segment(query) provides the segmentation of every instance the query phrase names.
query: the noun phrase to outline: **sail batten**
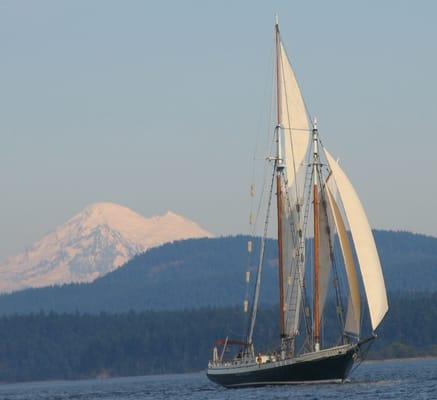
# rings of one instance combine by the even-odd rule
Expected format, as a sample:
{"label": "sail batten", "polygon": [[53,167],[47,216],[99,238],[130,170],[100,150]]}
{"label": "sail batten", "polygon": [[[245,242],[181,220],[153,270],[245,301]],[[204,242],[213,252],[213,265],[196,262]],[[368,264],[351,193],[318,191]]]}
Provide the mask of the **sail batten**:
{"label": "sail batten", "polygon": [[355,190],[344,172],[325,148],[325,154],[340,196],[351,231],[355,249],[357,256],[363,281],[373,330],[377,328],[388,310],[388,305],[385,285],[380,262],[372,232],[366,215],[363,207]]}

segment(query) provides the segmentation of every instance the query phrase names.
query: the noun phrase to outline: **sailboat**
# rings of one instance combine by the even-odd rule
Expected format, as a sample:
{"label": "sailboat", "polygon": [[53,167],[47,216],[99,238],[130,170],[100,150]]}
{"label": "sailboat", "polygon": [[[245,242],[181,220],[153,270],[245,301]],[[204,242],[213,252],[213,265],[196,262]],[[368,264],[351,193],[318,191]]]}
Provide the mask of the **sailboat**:
{"label": "sailboat", "polygon": [[[210,380],[226,387],[239,387],[284,384],[342,382],[346,380],[354,363],[360,360],[365,345],[377,337],[375,332],[389,309],[382,268],[369,223],[358,195],[342,168],[321,142],[317,122],[309,117],[302,95],[281,38],[277,17],[274,30],[275,40],[275,124],[274,129],[275,155],[268,158],[272,166],[269,196],[267,203],[263,235],[260,241],[256,277],[251,304],[245,299],[244,310],[248,316],[247,332],[243,340],[219,339],[213,349],[212,360],[208,363],[207,375]],[[257,352],[254,341],[254,332],[259,304],[266,242],[271,211],[275,203],[277,220],[279,321],[278,344],[272,351]],[[340,329],[334,341],[325,340],[323,327],[328,303],[335,304],[335,315]],[[228,356],[229,350],[236,345],[235,355]],[[248,242],[248,253],[253,251],[252,241]],[[248,270],[246,280],[251,278]],[[364,326],[367,321],[367,334]]]}

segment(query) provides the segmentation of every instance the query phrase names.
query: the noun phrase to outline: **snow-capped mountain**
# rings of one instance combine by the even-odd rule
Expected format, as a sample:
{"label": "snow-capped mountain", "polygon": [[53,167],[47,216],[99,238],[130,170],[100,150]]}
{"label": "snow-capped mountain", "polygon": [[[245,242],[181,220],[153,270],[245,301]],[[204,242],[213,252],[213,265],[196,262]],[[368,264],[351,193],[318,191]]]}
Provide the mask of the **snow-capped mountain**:
{"label": "snow-capped mountain", "polygon": [[142,252],[151,247],[178,240],[190,238],[208,237],[212,235],[192,221],[171,212],[147,219],[125,207],[110,203],[97,203],[87,207],[64,224],[38,241],[22,254],[8,258],[0,267],[0,292],[9,292],[30,287],[40,287],[75,282],[90,282],[122,265],[136,254]]}

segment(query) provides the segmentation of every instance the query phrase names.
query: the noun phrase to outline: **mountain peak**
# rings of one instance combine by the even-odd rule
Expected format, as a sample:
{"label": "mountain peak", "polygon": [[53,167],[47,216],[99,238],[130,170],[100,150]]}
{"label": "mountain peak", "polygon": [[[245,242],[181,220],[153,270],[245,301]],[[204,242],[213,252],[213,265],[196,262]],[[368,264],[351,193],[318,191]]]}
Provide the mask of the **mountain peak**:
{"label": "mountain peak", "polygon": [[175,220],[184,221],[188,221],[186,218],[174,212],[169,210],[170,211],[164,212],[166,213],[161,216],[160,216],[156,218],[160,218],[164,220]]}
{"label": "mountain peak", "polygon": [[23,254],[8,259],[0,268],[0,292],[11,291],[28,287],[38,287],[75,282],[90,282],[122,265],[135,255],[152,247],[177,240],[213,236],[194,222],[170,211],[162,216],[146,218],[126,207],[108,202],[100,202],[89,205],[58,228],[44,237]]}
{"label": "mountain peak", "polygon": [[122,209],[131,211],[126,207],[109,202],[97,202],[89,205],[84,208],[83,212],[93,213],[98,212],[112,212],[115,210],[120,210]]}
{"label": "mountain peak", "polygon": [[164,214],[164,217],[175,217],[184,218],[179,215],[169,210]]}
{"label": "mountain peak", "polygon": [[107,202],[100,202],[98,203],[94,203],[86,207],[79,213],[74,216],[71,220],[78,219],[96,219],[91,222],[94,223],[106,223],[111,222],[117,220],[121,218],[129,218],[143,219],[145,218],[130,209],[126,207],[113,203]]}

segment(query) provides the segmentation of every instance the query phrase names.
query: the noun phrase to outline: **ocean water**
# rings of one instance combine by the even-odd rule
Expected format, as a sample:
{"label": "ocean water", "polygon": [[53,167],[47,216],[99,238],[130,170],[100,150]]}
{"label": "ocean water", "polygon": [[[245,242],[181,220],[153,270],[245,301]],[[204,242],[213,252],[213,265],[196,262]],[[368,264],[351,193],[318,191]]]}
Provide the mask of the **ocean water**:
{"label": "ocean water", "polygon": [[339,384],[279,386],[239,389],[225,389],[208,381],[204,373],[121,378],[94,380],[6,384],[0,385],[0,399],[17,400],[74,400],[104,400],[127,399],[131,400],[148,399],[160,400],[187,399],[207,399],[222,400],[245,399],[251,400],[290,399],[355,399],[437,399],[437,359],[410,359],[388,361],[366,362],[354,371],[347,383]]}

